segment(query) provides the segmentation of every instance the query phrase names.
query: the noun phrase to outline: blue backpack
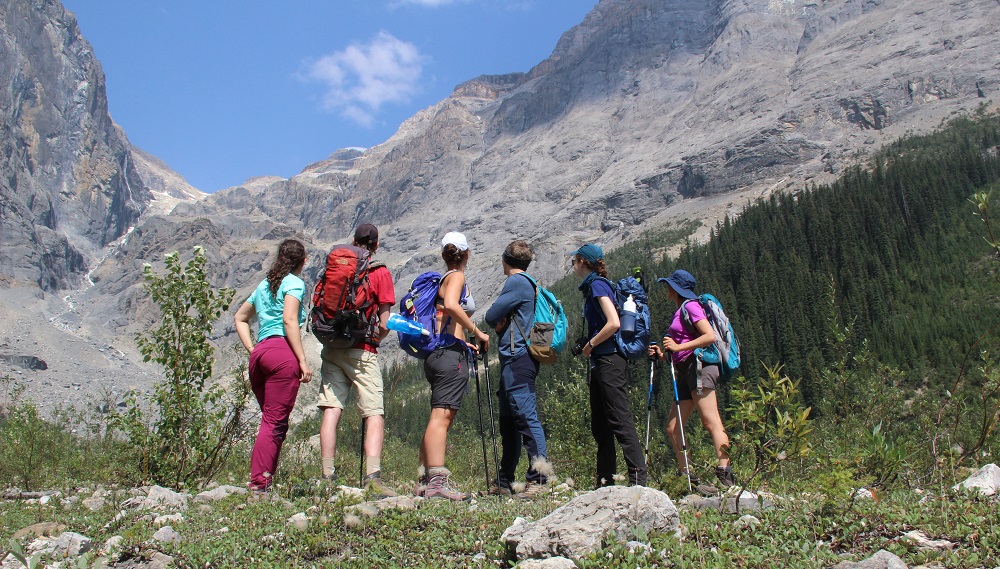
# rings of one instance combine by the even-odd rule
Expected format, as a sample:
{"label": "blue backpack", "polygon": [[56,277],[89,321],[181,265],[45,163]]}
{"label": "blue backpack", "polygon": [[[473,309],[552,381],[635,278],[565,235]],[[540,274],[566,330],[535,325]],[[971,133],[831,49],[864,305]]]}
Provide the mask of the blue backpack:
{"label": "blue backpack", "polygon": [[[528,340],[528,349],[534,359],[541,363],[548,364],[554,363],[566,344],[566,340],[568,324],[562,305],[553,293],[541,286],[530,276],[526,272],[519,273],[526,277],[532,284],[535,289],[535,308],[533,322]],[[525,332],[521,331],[523,337]]]}
{"label": "blue backpack", "polygon": [[639,282],[633,275],[622,279],[615,283],[603,277],[596,277],[607,282],[615,293],[614,303],[619,316],[621,316],[623,304],[631,294],[636,305],[636,323],[634,333],[627,334],[620,331],[616,332],[614,337],[620,353],[629,360],[636,360],[647,357],[649,344],[651,336],[651,315],[648,305],[648,298],[645,290]]}
{"label": "blue backpack", "polygon": [[[708,321],[715,335],[715,342],[710,346],[696,349],[694,353],[704,364],[720,366],[721,378],[725,379],[730,377],[741,364],[740,348],[735,332],[729,319],[724,312],[720,302],[712,294],[702,294],[697,299],[704,311]],[[681,305],[682,316],[684,323],[691,329],[695,328],[686,307],[687,303],[695,300],[688,300]]]}
{"label": "blue backpack", "polygon": [[[441,282],[449,273],[442,275],[435,271],[428,271],[417,276],[399,303],[399,314],[408,320],[419,323],[430,335],[411,335],[397,332],[400,346],[408,355],[421,359],[425,359],[437,348],[451,343],[452,337],[442,338],[439,332],[439,323],[437,315],[436,301]],[[463,299],[467,291],[463,290]]]}

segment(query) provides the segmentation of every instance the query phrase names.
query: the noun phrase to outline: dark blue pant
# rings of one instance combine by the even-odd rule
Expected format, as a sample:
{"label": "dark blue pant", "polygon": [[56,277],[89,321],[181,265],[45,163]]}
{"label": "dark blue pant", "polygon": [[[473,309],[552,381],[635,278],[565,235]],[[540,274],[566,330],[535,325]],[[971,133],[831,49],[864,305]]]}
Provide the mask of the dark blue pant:
{"label": "dark blue pant", "polygon": [[539,370],[539,364],[527,352],[521,356],[511,359],[501,358],[501,380],[497,394],[499,398],[499,420],[503,451],[499,476],[501,482],[509,485],[515,478],[515,473],[522,449],[526,448],[529,458],[529,469],[525,477],[528,482],[546,483],[546,477],[533,469],[530,465],[536,458],[547,458],[545,435],[537,412],[535,380]]}

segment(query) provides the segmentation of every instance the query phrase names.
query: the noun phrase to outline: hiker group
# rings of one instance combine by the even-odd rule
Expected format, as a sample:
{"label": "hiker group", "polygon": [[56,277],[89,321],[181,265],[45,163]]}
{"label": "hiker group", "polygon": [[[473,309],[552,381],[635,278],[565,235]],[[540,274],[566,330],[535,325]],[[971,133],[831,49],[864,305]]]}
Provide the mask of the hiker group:
{"label": "hiker group", "polygon": [[[384,385],[376,351],[392,329],[398,333],[401,350],[423,361],[423,370],[430,387],[430,414],[419,449],[418,481],[414,495],[469,500],[471,495],[456,489],[445,466],[448,433],[473,380],[476,390],[487,492],[529,498],[543,491],[554,473],[537,407],[536,380],[541,364],[553,363],[564,351],[586,358],[592,432],[597,448],[595,488],[615,484],[617,443],[622,448],[630,485],[647,485],[647,459],[656,360],[669,361],[675,402],[665,426],[683,476],[692,481],[683,426],[696,408],[712,439],[718,460],[716,475],[723,486],[733,485],[728,438],[719,412],[715,389],[720,379],[739,366],[739,346],[718,301],[710,295],[695,295],[695,278],[683,269],[661,279],[677,309],[660,345],[652,339],[645,278],[639,273],[616,282],[609,279],[601,247],[589,243],[570,253],[572,271],[580,281],[585,335],[567,349],[567,318],[559,300],[527,273],[535,253],[523,239],[511,242],[499,257],[506,282],[483,320],[497,333],[500,377],[496,382],[497,409],[495,414],[489,361],[490,337],[471,319],[477,308],[465,276],[472,250],[464,234],[449,231],[440,242],[445,272],[431,271],[418,275],[400,301],[397,315],[390,312],[396,301],[391,272],[374,258],[380,246],[377,227],[364,223],[357,227],[351,244],[333,246],[314,290],[308,317],[313,333],[322,345],[318,406],[322,411],[320,442],[323,478],[336,481],[337,431],[352,385],[362,417],[362,486],[381,497],[398,494],[380,478],[384,433]],[[250,490],[263,496],[269,491],[300,384],[314,377],[304,353],[300,330],[307,320],[305,284],[300,275],[306,262],[305,246],[294,238],[282,241],[267,276],[235,313],[236,332],[250,355],[250,383],[263,415],[251,456]],[[649,359],[650,373],[645,446],[641,444],[626,391],[628,361]],[[523,491],[515,492],[516,469],[524,450],[529,458]],[[489,467],[486,420],[492,436],[493,476]],[[481,386],[485,379],[488,418],[484,415]],[[495,432],[499,422],[502,454],[498,455]],[[254,317],[259,322],[255,339],[250,324]]]}

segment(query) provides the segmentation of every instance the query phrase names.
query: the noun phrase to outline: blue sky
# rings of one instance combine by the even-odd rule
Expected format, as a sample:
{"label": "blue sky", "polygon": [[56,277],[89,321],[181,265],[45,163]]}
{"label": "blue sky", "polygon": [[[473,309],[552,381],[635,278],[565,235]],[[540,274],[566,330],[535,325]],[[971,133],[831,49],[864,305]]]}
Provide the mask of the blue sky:
{"label": "blue sky", "polygon": [[105,69],[110,113],[134,144],[159,157],[197,188],[209,192],[239,184],[251,176],[272,175],[288,177],[342,147],[369,147],[388,140],[404,119],[448,96],[456,85],[479,75],[526,71],[549,55],[563,32],[582,21],[597,0],[361,0],[237,1],[63,0],[66,8],[76,14],[81,29]]}

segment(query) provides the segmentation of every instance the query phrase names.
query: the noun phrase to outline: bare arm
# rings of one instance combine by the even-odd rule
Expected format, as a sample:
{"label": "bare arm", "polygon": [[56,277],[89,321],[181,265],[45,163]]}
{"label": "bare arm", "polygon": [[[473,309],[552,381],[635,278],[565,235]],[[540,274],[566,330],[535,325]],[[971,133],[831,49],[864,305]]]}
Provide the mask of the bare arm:
{"label": "bare arm", "polygon": [[241,342],[248,352],[252,352],[254,345],[251,331],[249,323],[256,313],[255,308],[250,302],[244,302],[235,314],[235,325],[238,336]]}
{"label": "bare arm", "polygon": [[596,346],[612,337],[617,332],[620,327],[620,321],[615,306],[610,297],[603,296],[598,297],[599,305],[605,317],[606,321],[605,325],[593,336],[583,350],[583,354],[588,357]]}
{"label": "bare arm", "polygon": [[302,344],[300,328],[298,321],[298,315],[300,304],[299,299],[289,294],[284,297],[283,318],[284,330],[289,344],[298,362],[301,373],[300,381],[307,384],[312,378],[312,371],[309,367],[305,357],[304,350]]}
{"label": "bare arm", "polygon": [[387,327],[387,323],[390,316],[390,312],[391,304],[381,304],[378,313],[379,318],[378,331],[378,338],[380,342],[386,338],[390,332]]}

